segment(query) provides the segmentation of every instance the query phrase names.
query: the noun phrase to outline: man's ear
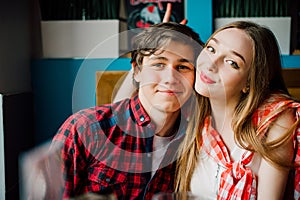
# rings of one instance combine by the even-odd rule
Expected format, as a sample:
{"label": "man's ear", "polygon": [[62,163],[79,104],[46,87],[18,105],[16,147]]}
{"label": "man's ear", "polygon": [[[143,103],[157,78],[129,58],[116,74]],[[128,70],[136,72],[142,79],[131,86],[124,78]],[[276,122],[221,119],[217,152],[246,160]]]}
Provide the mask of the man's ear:
{"label": "man's ear", "polygon": [[136,82],[140,82],[140,68],[139,70],[138,66],[136,62],[132,62],[131,64],[133,73],[133,77]]}

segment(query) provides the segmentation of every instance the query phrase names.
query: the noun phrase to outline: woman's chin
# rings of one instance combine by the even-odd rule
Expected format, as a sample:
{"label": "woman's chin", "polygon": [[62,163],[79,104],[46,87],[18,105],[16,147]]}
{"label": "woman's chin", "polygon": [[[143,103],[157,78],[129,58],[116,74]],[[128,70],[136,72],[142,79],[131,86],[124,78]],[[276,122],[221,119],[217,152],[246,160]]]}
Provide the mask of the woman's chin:
{"label": "woman's chin", "polygon": [[206,97],[210,97],[211,96],[209,90],[206,88],[195,88],[196,92],[201,95]]}

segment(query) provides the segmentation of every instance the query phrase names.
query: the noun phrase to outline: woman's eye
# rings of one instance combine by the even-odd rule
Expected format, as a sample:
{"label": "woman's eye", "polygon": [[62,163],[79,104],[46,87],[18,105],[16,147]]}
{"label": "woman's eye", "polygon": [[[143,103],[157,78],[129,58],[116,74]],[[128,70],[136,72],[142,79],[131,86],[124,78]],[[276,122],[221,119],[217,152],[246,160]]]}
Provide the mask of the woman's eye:
{"label": "woman's eye", "polygon": [[212,46],[208,46],[206,47],[208,51],[213,52],[215,52],[214,48]]}
{"label": "woman's eye", "polygon": [[235,69],[239,69],[239,67],[237,63],[231,60],[226,61]]}

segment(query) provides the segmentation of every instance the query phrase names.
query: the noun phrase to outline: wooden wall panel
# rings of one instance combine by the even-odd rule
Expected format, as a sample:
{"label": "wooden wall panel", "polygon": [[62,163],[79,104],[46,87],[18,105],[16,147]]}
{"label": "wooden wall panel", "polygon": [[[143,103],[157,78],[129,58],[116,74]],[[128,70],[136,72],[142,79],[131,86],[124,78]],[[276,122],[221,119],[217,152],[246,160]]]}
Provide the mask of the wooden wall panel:
{"label": "wooden wall panel", "polygon": [[[96,105],[100,105],[108,103],[111,103],[114,96],[119,88],[121,84],[128,72],[129,71],[97,71],[96,74],[96,79],[97,83],[96,88]],[[289,69],[283,69],[283,76],[290,93],[295,97],[300,100],[300,69],[296,68],[293,68]]]}
{"label": "wooden wall panel", "polygon": [[283,74],[284,80],[286,84],[291,95],[295,97],[299,100],[300,100],[300,69],[298,68],[292,68],[290,69],[283,69]]}
{"label": "wooden wall panel", "polygon": [[97,71],[96,74],[96,79],[97,83],[96,88],[96,105],[100,105],[108,103],[111,103],[114,96],[118,90],[125,77],[128,72],[129,71]]}

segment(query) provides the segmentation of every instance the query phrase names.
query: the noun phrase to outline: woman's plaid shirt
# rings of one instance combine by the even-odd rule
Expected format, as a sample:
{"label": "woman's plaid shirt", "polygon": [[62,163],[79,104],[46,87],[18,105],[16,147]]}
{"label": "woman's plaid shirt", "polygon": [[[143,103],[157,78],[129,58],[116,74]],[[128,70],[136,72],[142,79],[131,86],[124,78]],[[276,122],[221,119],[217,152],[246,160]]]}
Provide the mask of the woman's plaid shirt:
{"label": "woman's plaid shirt", "polygon": [[[227,169],[221,174],[221,180],[218,189],[218,193],[217,200],[228,200],[235,199],[233,200],[256,199],[257,197],[257,182],[260,183],[256,176],[247,165],[251,162],[254,153],[246,150],[240,160],[236,161],[231,161],[229,153],[219,134],[211,126],[211,118],[207,118],[205,122],[203,138],[203,147],[207,153],[209,155],[218,163]],[[288,109],[295,109],[295,118],[296,120],[300,118],[300,104],[280,94],[272,94],[255,113],[253,117],[253,122],[257,127],[257,135],[260,137],[266,134],[270,127],[282,112]],[[300,126],[299,124],[294,133],[295,155],[294,163],[296,167],[291,172],[291,179],[287,185],[284,200],[291,200],[289,199],[300,200]]]}
{"label": "woman's plaid shirt", "polygon": [[182,141],[187,122],[186,118],[182,114],[177,122],[178,126],[175,138],[171,142],[167,147],[166,153],[160,167],[152,178],[151,176],[152,164],[152,145],[155,126],[143,108],[137,96],[131,99],[127,99],[117,103],[83,110],[69,117],[61,127],[53,140],[53,147],[61,147],[62,168],[64,175],[64,182],[63,197],[66,198],[77,196],[89,192],[103,194],[114,193],[118,199],[151,199],[154,194],[160,192],[173,192],[173,187],[175,168],[176,151],[180,142]]}

